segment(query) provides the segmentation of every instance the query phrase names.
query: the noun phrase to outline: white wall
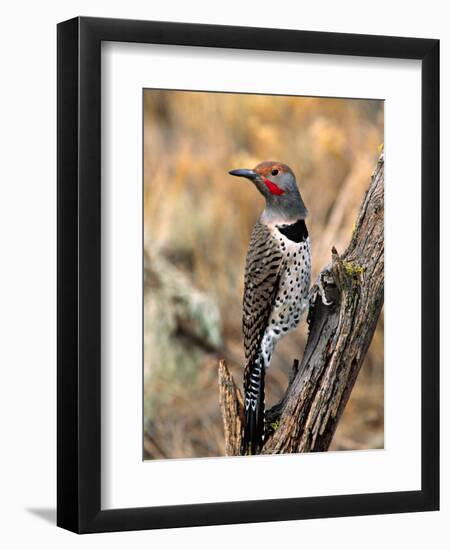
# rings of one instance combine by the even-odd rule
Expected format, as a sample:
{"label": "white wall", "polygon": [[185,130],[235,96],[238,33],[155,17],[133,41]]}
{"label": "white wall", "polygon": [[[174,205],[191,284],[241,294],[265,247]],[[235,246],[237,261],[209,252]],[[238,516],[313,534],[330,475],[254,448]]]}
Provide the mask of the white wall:
{"label": "white wall", "polygon": [[[442,511],[437,513],[289,522],[77,537],[53,526],[55,499],[56,318],[56,266],[55,257],[56,243],[55,188],[56,166],[56,22],[78,15],[182,21],[441,38],[442,182],[449,182],[449,102],[444,99],[450,97],[450,41],[445,3],[440,0],[399,2],[386,1],[364,2],[350,0],[301,3],[285,0],[275,2],[231,0],[220,2],[169,0],[163,2],[67,0],[63,2],[17,2],[5,4],[2,10],[0,81],[1,177],[0,221],[1,265],[0,303],[1,345],[0,419],[1,424],[0,511],[0,540],[4,548],[16,548],[35,543],[50,548],[95,548],[99,543],[114,548],[133,543],[159,549],[179,545],[185,548],[224,548],[237,543],[242,547],[272,548],[283,541],[301,548],[313,544],[318,548],[336,547],[375,549],[399,544],[410,549],[429,547],[443,548],[449,538],[450,496],[448,468],[442,471]],[[448,371],[445,367],[449,357],[449,285],[444,285],[442,291],[443,316],[442,334],[447,335],[442,346],[442,465],[450,464],[449,406],[445,390],[449,385]],[[442,188],[443,235],[442,254],[443,273],[448,273],[449,263],[448,222],[449,185]],[[275,472],[268,472],[268,478],[274,479]]]}

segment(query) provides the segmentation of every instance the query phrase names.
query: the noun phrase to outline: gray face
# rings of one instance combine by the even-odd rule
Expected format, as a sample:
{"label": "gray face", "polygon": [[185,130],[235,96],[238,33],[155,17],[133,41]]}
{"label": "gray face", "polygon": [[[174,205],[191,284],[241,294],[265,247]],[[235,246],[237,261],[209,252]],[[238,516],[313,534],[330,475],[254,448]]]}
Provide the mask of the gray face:
{"label": "gray face", "polygon": [[261,221],[265,223],[288,223],[303,219],[307,216],[307,211],[304,204],[297,186],[295,177],[292,171],[286,165],[276,162],[265,162],[256,166],[254,170],[244,169],[233,170],[229,172],[231,175],[243,177],[251,180],[259,191],[264,196],[266,203],[266,207],[261,217]]}

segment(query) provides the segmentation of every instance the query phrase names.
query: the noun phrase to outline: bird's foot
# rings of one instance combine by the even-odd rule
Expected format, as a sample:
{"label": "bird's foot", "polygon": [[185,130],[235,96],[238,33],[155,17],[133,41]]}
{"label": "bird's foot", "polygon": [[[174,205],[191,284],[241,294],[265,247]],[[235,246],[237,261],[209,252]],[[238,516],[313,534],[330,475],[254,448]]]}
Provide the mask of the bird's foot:
{"label": "bird's foot", "polygon": [[330,266],[327,266],[319,275],[315,283],[311,288],[309,292],[308,300],[310,304],[314,303],[317,297],[317,294],[319,294],[323,305],[328,307],[336,303],[338,296],[338,291],[334,279],[330,270]]}

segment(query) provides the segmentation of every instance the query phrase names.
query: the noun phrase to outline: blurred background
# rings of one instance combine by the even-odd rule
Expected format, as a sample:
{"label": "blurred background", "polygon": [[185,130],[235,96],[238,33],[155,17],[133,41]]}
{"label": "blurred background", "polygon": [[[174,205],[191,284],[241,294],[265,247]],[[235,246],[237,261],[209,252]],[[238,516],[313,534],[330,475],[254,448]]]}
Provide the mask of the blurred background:
{"label": "blurred background", "polygon": [[[383,142],[383,101],[152,90],[144,91],[144,459],[220,456],[225,454],[222,421],[219,410],[217,378],[218,358],[225,358],[236,381],[241,387],[244,355],[241,327],[241,310],[245,257],[252,227],[264,206],[263,199],[248,180],[228,176],[228,170],[235,168],[252,168],[262,160],[276,160],[288,164],[293,169],[309,214],[307,222],[312,244],[313,266],[312,282],[329,260],[332,245],[342,253],[349,241],[358,210]],[[383,316],[381,316],[369,351],[332,443],[330,450],[382,448],[384,444]],[[266,377],[266,408],[270,407],[281,398],[286,388],[293,358],[301,359],[307,335],[306,321],[279,343]]]}

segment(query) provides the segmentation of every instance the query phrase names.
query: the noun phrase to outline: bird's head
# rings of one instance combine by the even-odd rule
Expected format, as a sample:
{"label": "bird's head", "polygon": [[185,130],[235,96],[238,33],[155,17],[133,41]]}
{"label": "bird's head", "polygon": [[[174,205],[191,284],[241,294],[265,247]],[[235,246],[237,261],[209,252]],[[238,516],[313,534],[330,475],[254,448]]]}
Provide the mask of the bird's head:
{"label": "bird's head", "polygon": [[297,186],[295,175],[289,167],[283,163],[271,161],[266,161],[259,164],[253,169],[239,169],[229,171],[230,175],[243,177],[252,181],[266,200],[266,207],[262,216],[262,221],[269,223],[287,223],[305,218],[307,214],[307,210],[304,204]]}

